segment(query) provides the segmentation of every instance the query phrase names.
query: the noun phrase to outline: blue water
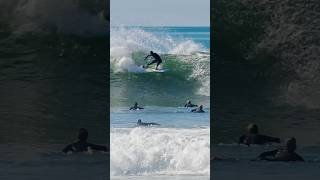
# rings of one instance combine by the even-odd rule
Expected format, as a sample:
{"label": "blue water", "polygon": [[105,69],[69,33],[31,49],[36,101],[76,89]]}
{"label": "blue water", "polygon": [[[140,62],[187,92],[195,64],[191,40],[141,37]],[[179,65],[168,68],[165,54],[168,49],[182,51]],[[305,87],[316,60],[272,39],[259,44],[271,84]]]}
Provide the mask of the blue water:
{"label": "blue water", "polygon": [[[175,39],[190,39],[197,43],[201,44],[208,49],[210,48],[210,27],[134,27],[134,28],[140,28],[146,31],[146,32],[150,32],[156,35],[167,35]],[[133,28],[132,26],[128,28]]]}
{"label": "blue water", "polygon": [[[110,77],[111,87],[111,112],[110,116],[111,122],[111,151],[110,155],[112,179],[150,179],[154,177],[168,179],[184,179],[188,177],[197,177],[194,179],[209,179],[210,169],[210,94],[210,56],[209,52],[210,44],[210,27],[112,27],[111,32],[111,72]],[[163,67],[170,70],[164,73],[146,73],[139,69],[143,59],[151,50],[159,54],[163,60]],[[191,108],[182,107],[187,100],[191,100],[193,104],[203,105],[206,113],[191,113]],[[153,122],[161,125],[145,128],[136,127],[136,123],[139,118],[144,122]],[[146,109],[134,111],[128,109],[135,101]]]}
{"label": "blue water", "polygon": [[195,108],[173,107],[146,106],[144,110],[131,110],[129,111],[127,107],[119,108],[111,108],[111,128],[119,128],[123,127],[127,128],[134,127],[138,119],[140,119],[144,122],[153,122],[161,124],[161,128],[199,128],[204,127],[208,128],[210,125],[209,120],[208,122],[210,113],[208,108],[205,108],[206,113],[191,113],[190,111]]}

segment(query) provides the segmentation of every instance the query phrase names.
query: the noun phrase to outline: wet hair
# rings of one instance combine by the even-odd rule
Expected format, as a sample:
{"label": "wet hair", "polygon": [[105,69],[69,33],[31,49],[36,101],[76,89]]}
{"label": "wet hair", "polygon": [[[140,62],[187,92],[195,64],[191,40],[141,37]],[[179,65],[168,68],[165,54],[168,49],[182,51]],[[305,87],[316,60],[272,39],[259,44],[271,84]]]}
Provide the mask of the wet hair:
{"label": "wet hair", "polygon": [[138,119],[138,123],[141,123],[141,119]]}
{"label": "wet hair", "polygon": [[86,141],[88,137],[88,132],[85,128],[81,128],[79,131],[78,138],[80,141]]}
{"label": "wet hair", "polygon": [[285,147],[287,150],[292,152],[296,150],[296,139],[293,137],[289,137],[291,138],[287,138],[285,141]]}
{"label": "wet hair", "polygon": [[256,124],[252,123],[250,124],[249,124],[247,128],[248,132],[254,134],[258,134],[258,126]]}
{"label": "wet hair", "polygon": [[153,54],[153,51],[150,51],[150,54]]}
{"label": "wet hair", "polygon": [[200,105],[199,108],[202,109],[203,109],[203,105]]}

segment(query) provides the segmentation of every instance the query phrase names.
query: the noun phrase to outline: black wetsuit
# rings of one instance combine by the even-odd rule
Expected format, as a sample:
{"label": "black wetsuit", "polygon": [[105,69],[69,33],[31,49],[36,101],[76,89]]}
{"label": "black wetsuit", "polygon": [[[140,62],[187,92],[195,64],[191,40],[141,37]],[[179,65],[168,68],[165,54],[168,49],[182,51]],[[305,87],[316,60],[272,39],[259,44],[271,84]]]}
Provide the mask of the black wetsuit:
{"label": "black wetsuit", "polygon": [[184,107],[197,107],[197,105],[189,103],[186,103]]}
{"label": "black wetsuit", "polygon": [[156,53],[151,53],[153,54],[148,55],[145,59],[151,56],[155,59],[146,65],[148,66],[152,64],[157,63],[156,70],[158,67],[162,62],[162,60],[160,56]]}
{"label": "black wetsuit", "polygon": [[191,111],[191,112],[196,113],[204,113],[205,111],[199,108],[197,108],[192,110]]}
{"label": "black wetsuit", "polygon": [[144,108],[136,106],[133,106],[132,108],[131,106],[129,110],[135,110],[140,109],[144,109]]}
{"label": "black wetsuit", "polygon": [[274,161],[304,161],[304,160],[301,156],[294,152],[290,152],[288,151],[284,148],[285,149],[277,149],[272,151],[268,151],[261,154],[260,154],[258,158],[261,160]]}
{"label": "black wetsuit", "polygon": [[147,123],[141,122],[139,123],[138,121],[137,126],[153,126],[158,125],[158,126],[161,124],[155,123]]}
{"label": "black wetsuit", "polygon": [[102,146],[89,143],[85,142],[82,142],[78,141],[78,142],[71,144],[65,147],[63,150],[64,153],[73,152],[86,152],[90,149],[89,148],[92,150],[99,151],[105,151],[105,152],[107,151],[107,147],[106,146]]}
{"label": "black wetsuit", "polygon": [[256,144],[260,145],[268,143],[280,143],[280,139],[278,138],[262,135],[256,134],[255,134],[251,134],[247,135],[244,135],[240,137],[238,143],[240,144],[244,144],[248,145],[252,144]]}

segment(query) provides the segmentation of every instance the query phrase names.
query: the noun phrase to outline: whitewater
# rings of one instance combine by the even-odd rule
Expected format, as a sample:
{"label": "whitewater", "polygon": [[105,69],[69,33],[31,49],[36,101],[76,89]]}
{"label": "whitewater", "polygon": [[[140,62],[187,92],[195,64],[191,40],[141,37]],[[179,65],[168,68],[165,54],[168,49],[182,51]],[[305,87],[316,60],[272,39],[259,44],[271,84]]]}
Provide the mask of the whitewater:
{"label": "whitewater", "polygon": [[[110,83],[111,103],[110,118],[111,122],[110,147],[110,173],[112,179],[209,179],[210,173],[210,85],[210,56],[209,52],[210,46],[210,29],[206,27],[112,27],[110,34]],[[164,73],[147,73],[141,66],[145,64],[144,58],[150,50],[159,54],[163,60],[161,68],[170,69]],[[196,104],[204,106],[205,113],[190,113],[191,108],[183,108],[184,102],[189,99]],[[158,127],[146,128],[136,127],[136,123],[139,118],[144,122],[154,122],[162,125]],[[138,111],[128,111],[129,107],[136,101],[145,109]]]}

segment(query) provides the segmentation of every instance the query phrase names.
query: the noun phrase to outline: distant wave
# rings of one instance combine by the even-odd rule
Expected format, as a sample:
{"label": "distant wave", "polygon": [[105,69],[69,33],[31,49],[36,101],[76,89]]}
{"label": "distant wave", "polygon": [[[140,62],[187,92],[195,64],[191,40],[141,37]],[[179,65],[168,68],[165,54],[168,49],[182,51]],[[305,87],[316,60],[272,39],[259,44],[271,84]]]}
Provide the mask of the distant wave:
{"label": "distant wave", "polygon": [[173,174],[209,175],[210,171],[210,142],[209,129],[178,129],[156,128],[125,128],[121,129],[111,129],[111,152],[110,156],[111,166],[111,175],[116,176],[136,175],[159,174],[164,174],[168,175]]}

